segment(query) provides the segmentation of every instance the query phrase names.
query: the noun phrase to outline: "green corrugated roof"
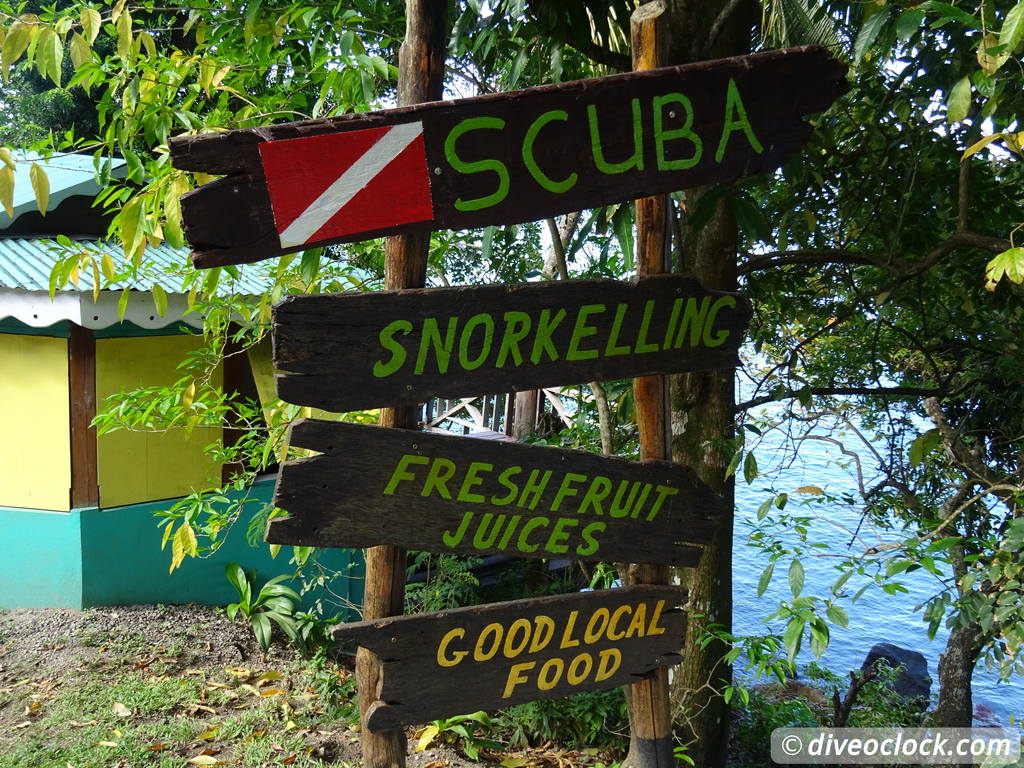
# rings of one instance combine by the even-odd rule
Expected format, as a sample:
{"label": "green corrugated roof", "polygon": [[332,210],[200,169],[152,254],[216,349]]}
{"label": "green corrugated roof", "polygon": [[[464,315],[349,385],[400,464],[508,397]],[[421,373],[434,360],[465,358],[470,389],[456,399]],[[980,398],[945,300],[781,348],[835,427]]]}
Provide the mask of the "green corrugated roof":
{"label": "green corrugated roof", "polygon": [[[182,282],[185,276],[195,271],[190,264],[188,251],[164,244],[146,249],[143,268],[137,274],[129,275],[124,267],[125,263],[121,247],[110,242],[97,240],[74,241],[74,247],[91,250],[99,261],[104,253],[111,255],[117,271],[126,273],[124,277],[110,284],[101,284],[102,290],[120,290],[126,287],[147,292],[157,283],[169,294],[184,293]],[[52,239],[0,237],[0,288],[47,291],[52,267],[67,250]],[[269,290],[273,283],[267,271],[277,265],[264,263],[237,267],[239,278],[235,279],[226,273],[220,275],[219,292],[223,294],[231,293],[257,295]],[[94,278],[91,270],[80,275],[77,287],[80,291],[92,292]]]}
{"label": "green corrugated roof", "polygon": [[[38,164],[45,172],[49,185],[49,195],[47,211],[52,211],[68,197],[79,195],[94,198],[101,189],[95,181],[94,159],[92,155],[71,154],[53,155],[48,161],[36,154],[24,152],[12,152],[16,164],[13,197],[14,219],[10,218],[0,206],[0,233],[11,225],[20,215],[38,210],[30,176],[30,170],[33,163]],[[105,162],[110,162],[114,176],[123,176],[125,169],[125,160],[118,158],[111,158]]]}

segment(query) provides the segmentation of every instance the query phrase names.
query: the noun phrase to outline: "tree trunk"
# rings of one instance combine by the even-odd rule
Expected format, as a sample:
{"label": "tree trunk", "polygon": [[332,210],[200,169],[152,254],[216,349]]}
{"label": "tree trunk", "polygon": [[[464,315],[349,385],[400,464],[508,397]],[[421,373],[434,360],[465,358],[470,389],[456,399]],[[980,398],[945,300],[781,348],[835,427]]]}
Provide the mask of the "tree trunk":
{"label": "tree trunk", "polygon": [[[441,99],[447,33],[446,20],[447,3],[442,0],[406,0],[406,35],[400,50],[398,104],[405,105]],[[366,574],[363,611],[363,620],[383,618],[403,613],[406,550],[392,546],[378,546],[366,550]],[[425,285],[429,232],[388,238],[386,242],[386,289],[421,287]],[[406,739],[402,728],[372,733],[364,727],[361,737],[364,766],[368,768],[404,768],[406,764]],[[367,649],[361,647],[357,649],[356,668],[361,719],[379,695],[383,681],[382,665],[379,658]],[[381,409],[381,426],[416,429],[416,409],[411,407]]]}
{"label": "tree trunk", "polygon": [[981,632],[979,626],[973,624],[967,627],[956,627],[951,633],[947,641],[945,651],[940,655],[938,666],[939,697],[937,706],[933,716],[935,725],[941,727],[970,727],[973,720],[972,685],[972,677],[980,648]]}
{"label": "tree trunk", "polygon": [[[697,569],[679,571],[679,579],[690,588],[690,617],[681,665],[673,669],[672,693],[677,730],[696,766],[711,768],[724,765],[729,736],[729,707],[712,689],[718,690],[731,679],[731,668],[722,661],[728,648],[716,642],[701,647],[697,642],[710,622],[732,630],[732,548],[734,488],[725,475],[730,457],[728,443],[733,434],[735,393],[733,369],[689,373],[674,377],[672,389],[672,459],[691,466],[705,482],[722,494],[730,512],[705,550]],[[678,64],[748,53],[758,9],[751,0],[723,3],[711,0],[669,0],[671,35],[669,63]],[[687,190],[683,212],[682,240],[677,258],[678,268],[695,276],[706,288],[736,290],[737,228],[727,194],[722,198],[710,220],[697,232],[686,226],[685,219],[708,189]]]}

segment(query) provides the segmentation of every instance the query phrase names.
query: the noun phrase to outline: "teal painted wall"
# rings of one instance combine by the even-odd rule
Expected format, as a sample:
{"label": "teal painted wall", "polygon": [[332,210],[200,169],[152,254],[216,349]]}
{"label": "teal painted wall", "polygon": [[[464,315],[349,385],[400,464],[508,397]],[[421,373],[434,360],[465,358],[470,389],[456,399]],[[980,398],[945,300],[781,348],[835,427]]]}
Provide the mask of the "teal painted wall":
{"label": "teal painted wall", "polygon": [[[7,556],[0,559],[0,608],[31,607],[84,607],[116,605],[195,602],[220,606],[238,599],[225,577],[225,564],[237,561],[246,571],[254,571],[257,587],[274,576],[292,572],[290,547],[282,548],[276,559],[271,559],[267,545],[249,546],[243,523],[232,528],[218,552],[204,559],[189,558],[173,573],[168,573],[171,551],[159,549],[162,532],[153,513],[168,508],[174,500],[103,509],[79,509],[66,514],[0,508],[0,530],[4,530]],[[347,621],[359,618],[353,611],[345,611],[348,604],[361,605],[364,573],[362,551],[327,549],[318,551],[316,559],[325,572],[338,571],[346,573],[306,596],[307,608],[319,599],[326,615],[342,614]],[[262,505],[271,499],[274,479],[257,481],[246,504]],[[306,578],[315,578],[319,569],[312,563],[306,567]],[[290,582],[298,590],[301,584]]]}
{"label": "teal painted wall", "polygon": [[0,529],[3,533],[4,546],[0,564],[0,608],[33,607],[80,608],[82,588],[80,521],[78,513],[54,512],[0,507]]}

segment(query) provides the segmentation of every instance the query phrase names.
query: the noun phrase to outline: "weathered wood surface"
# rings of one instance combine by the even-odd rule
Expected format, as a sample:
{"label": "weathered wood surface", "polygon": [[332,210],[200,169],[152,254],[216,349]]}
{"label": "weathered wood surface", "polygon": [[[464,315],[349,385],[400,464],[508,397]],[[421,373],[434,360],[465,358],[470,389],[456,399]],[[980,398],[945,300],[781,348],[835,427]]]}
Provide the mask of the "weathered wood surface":
{"label": "weathered wood surface", "polygon": [[352,548],[394,544],[425,551],[655,563],[689,566],[698,561],[701,543],[709,540],[725,510],[719,498],[687,467],[669,462],[634,462],[576,451],[317,420],[302,420],[291,427],[291,445],[323,452],[319,455],[287,462],[279,474],[273,503],[291,514],[269,522],[266,541],[276,544]]}
{"label": "weathered wood surface", "polygon": [[333,631],[336,642],[358,644],[375,652],[383,660],[383,685],[378,700],[366,714],[364,725],[371,732],[479,710],[489,710],[528,701],[553,698],[630,683],[653,673],[659,667],[678,663],[686,621],[686,592],[681,587],[632,587],[516,601],[343,625]]}
{"label": "weathered wood surface", "polygon": [[523,222],[654,194],[736,179],[774,169],[807,139],[810,129],[803,116],[826,109],[846,89],[845,66],[820,47],[806,47],[631,73],[446,102],[429,103],[377,112],[171,139],[172,164],[177,168],[227,176],[184,195],[182,202],[185,232],[199,267],[255,261],[324,243],[354,241],[405,231],[466,228]]}
{"label": "weathered wood surface", "polygon": [[665,275],[630,284],[609,279],[291,297],[278,304],[273,311],[274,363],[287,374],[277,376],[278,395],[287,402],[339,412],[422,401],[434,396],[453,398],[491,391],[521,391],[582,381],[611,380],[658,372],[670,373],[734,366],[750,312],[749,302],[737,293],[707,292],[694,279],[681,275]]}

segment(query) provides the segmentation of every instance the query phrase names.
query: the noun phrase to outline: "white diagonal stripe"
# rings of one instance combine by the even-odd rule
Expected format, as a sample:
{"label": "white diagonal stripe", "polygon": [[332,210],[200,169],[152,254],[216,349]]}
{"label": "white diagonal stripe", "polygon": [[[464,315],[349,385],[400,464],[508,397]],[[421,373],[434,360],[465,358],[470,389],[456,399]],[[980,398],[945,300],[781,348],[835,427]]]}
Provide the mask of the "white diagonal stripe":
{"label": "white diagonal stripe", "polygon": [[336,180],[298,217],[280,234],[280,245],[285,248],[304,244],[333,216],[403,151],[414,140],[422,133],[422,122],[395,125]]}

